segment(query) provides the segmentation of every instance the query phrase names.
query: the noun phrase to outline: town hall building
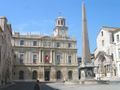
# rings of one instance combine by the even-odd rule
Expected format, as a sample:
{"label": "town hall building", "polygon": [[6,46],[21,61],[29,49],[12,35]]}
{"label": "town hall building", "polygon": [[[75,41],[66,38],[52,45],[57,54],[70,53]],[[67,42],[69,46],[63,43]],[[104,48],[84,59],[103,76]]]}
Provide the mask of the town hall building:
{"label": "town hall building", "polygon": [[77,54],[76,39],[74,38],[70,38],[68,35],[68,27],[66,26],[66,22],[64,17],[60,16],[56,19],[56,25],[53,31],[54,34],[52,35],[42,35],[26,34],[24,35],[18,32],[16,32],[13,34],[13,38],[12,42],[13,46],[16,56],[15,70],[14,75],[15,75],[14,80],[33,80],[37,79],[41,81],[70,81],[77,80],[78,78],[78,71],[77,67],[78,65],[77,58]]}

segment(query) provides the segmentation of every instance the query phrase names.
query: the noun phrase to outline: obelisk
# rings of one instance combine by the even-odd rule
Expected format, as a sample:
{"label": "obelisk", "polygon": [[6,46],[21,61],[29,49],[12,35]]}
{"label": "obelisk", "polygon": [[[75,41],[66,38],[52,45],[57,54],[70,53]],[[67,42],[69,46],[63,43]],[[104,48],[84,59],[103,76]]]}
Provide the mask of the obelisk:
{"label": "obelisk", "polygon": [[81,79],[82,81],[83,79],[83,81],[88,79],[92,79],[93,75],[93,68],[94,68],[91,61],[91,58],[89,44],[88,34],[87,27],[87,22],[86,15],[85,4],[86,3],[82,2],[82,63],[80,67]]}
{"label": "obelisk", "polygon": [[82,65],[86,65],[87,63],[91,63],[91,59],[89,45],[88,35],[87,28],[87,22],[86,15],[85,4],[86,3],[82,2]]}

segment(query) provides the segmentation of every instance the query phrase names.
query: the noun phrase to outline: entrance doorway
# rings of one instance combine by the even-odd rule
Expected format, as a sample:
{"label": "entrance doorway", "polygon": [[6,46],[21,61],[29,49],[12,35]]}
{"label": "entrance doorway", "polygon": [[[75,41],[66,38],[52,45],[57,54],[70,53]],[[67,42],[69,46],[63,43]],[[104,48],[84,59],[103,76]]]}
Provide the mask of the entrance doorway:
{"label": "entrance doorway", "polygon": [[19,79],[22,80],[24,79],[24,71],[19,71]]}
{"label": "entrance doorway", "polygon": [[45,71],[45,81],[49,81],[50,79],[50,71],[46,70]]}
{"label": "entrance doorway", "polygon": [[68,79],[71,80],[72,80],[72,71],[69,71],[68,74]]}
{"label": "entrance doorway", "polygon": [[56,79],[59,80],[61,79],[61,71],[57,71],[56,74]]}
{"label": "entrance doorway", "polygon": [[33,71],[32,75],[32,79],[37,79],[37,71]]}

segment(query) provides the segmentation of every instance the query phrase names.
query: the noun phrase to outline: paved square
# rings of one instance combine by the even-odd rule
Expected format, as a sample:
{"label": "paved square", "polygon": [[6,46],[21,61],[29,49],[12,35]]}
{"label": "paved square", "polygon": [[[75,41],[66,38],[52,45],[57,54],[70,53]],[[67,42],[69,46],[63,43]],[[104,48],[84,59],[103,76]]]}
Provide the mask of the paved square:
{"label": "paved square", "polygon": [[[120,90],[120,83],[108,84],[104,85],[106,84],[102,85],[68,85],[57,83],[50,83],[45,85],[49,86],[47,87],[51,87],[51,89],[49,88],[48,90]],[[43,90],[47,90],[48,89],[41,89]]]}

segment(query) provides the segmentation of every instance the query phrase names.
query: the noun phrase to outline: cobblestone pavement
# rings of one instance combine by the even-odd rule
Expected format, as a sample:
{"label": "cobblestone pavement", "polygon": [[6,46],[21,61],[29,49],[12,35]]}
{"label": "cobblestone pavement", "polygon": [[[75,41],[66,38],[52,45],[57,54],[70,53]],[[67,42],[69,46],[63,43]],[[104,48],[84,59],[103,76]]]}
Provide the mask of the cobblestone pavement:
{"label": "cobblestone pavement", "polygon": [[[40,83],[40,90],[120,90],[120,83],[108,84],[94,85],[85,85],[71,84],[57,83]],[[33,88],[35,84],[35,82],[18,82],[20,83],[16,83],[16,84],[6,88],[2,89],[0,89],[1,90],[33,90]]]}
{"label": "cobblestone pavement", "polygon": [[45,85],[48,87],[51,87],[51,89],[44,89],[44,88],[41,90],[120,90],[120,84],[116,83],[112,84],[108,84],[96,85],[71,85],[59,84],[55,83],[57,84],[51,83]]}

